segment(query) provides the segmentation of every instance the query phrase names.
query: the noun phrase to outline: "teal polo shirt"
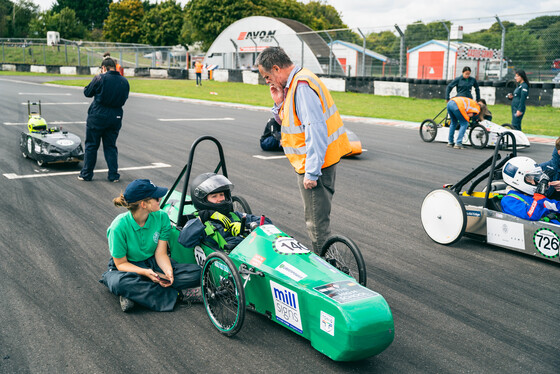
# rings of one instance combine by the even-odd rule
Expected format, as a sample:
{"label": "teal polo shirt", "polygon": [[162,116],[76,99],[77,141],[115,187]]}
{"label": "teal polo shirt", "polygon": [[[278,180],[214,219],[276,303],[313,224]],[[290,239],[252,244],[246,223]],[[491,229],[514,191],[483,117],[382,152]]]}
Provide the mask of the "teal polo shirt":
{"label": "teal polo shirt", "polygon": [[153,256],[155,252],[159,240],[168,241],[171,229],[170,220],[166,212],[160,211],[150,213],[146,222],[143,227],[139,226],[134,219],[130,211],[121,214],[115,218],[107,230],[107,234],[109,250],[113,258],[120,258],[127,257],[128,261],[143,261]]}

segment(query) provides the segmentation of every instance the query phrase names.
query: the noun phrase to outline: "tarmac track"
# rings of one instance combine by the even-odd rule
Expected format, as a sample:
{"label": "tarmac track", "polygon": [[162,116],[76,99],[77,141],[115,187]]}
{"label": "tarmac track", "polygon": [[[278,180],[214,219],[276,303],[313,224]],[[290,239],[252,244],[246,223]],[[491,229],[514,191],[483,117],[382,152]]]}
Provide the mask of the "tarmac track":
{"label": "tarmac track", "polygon": [[[112,219],[122,211],[110,203],[133,178],[149,178],[159,185],[171,186],[186,161],[192,142],[201,135],[213,135],[223,143],[229,176],[235,185],[234,193],[246,197],[255,213],[267,214],[281,229],[308,244],[295,174],[286,159],[258,159],[254,155],[271,156],[258,148],[258,139],[270,114],[263,110],[132,95],[125,107],[124,122],[118,144],[121,172],[121,184],[107,183],[106,173],[97,172],[91,183],[76,180],[79,167],[57,165],[41,168],[20,155],[18,139],[25,126],[4,124],[27,122],[26,100],[42,100],[45,120],[68,122],[62,127],[84,138],[87,104],[67,104],[89,102],[78,89],[34,84],[52,77],[1,77],[0,82],[0,191],[0,239],[0,373],[145,373],[149,372],[190,373],[299,373],[371,372],[381,373],[557,373],[560,366],[559,346],[560,296],[560,269],[559,265],[464,238],[451,247],[434,244],[423,231],[418,214],[424,195],[446,183],[454,183],[491,154],[492,150],[450,150],[442,143],[424,143],[409,125],[390,121],[346,120],[346,125],[360,137],[366,151],[359,157],[344,160],[339,164],[332,217],[332,230],[355,239],[367,263],[368,287],[382,294],[390,304],[395,319],[396,339],[384,353],[359,362],[336,363],[312,348],[308,341],[259,315],[248,312],[242,331],[233,338],[224,338],[210,325],[203,306],[179,307],[172,313],[157,313],[139,308],[127,315],[121,312],[116,298],[97,282],[109,258],[105,232]],[[213,146],[201,146],[196,154],[193,175],[213,169],[218,162]],[[543,162],[549,158],[553,147],[541,139],[519,153]],[[97,168],[107,167],[100,151]],[[138,169],[160,162],[171,166]],[[2,174],[13,174],[27,178],[9,179]]]}

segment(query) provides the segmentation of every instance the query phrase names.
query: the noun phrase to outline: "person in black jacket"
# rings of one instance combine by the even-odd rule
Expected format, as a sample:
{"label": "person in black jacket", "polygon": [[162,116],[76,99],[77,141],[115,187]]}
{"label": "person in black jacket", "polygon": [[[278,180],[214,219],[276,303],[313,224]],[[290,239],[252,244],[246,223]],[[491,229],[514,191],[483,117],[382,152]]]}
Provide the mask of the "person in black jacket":
{"label": "person in black jacket", "polygon": [[260,139],[260,145],[263,151],[282,151],[283,149],[280,143],[281,137],[281,125],[276,122],[275,118],[270,118],[265,127],[264,132]]}
{"label": "person in black jacket", "polygon": [[508,94],[508,99],[512,100],[511,108],[512,114],[512,121],[511,123],[514,129],[521,131],[521,123],[525,113],[526,109],[525,102],[528,97],[529,87],[529,81],[525,71],[523,70],[517,70],[515,76],[515,81],[519,84],[513,93]]}
{"label": "person in black jacket", "polygon": [[472,88],[475,88],[476,101],[479,101],[480,97],[480,89],[476,78],[470,77],[471,71],[470,67],[465,66],[462,71],[462,75],[454,79],[447,87],[445,97],[446,101],[449,102],[451,90],[455,87],[457,88],[457,92],[456,96],[465,97],[473,99],[472,94]]}
{"label": "person in black jacket", "polygon": [[112,182],[118,182],[120,177],[118,170],[118,151],[116,145],[117,138],[122,125],[123,107],[129,95],[129,82],[117,72],[115,62],[111,57],[103,60],[101,67],[102,73],[94,77],[92,81],[84,88],[84,96],[94,98],[88,110],[86,129],[84,164],[78,179],[84,181],[92,181],[93,173],[97,158],[97,152],[102,140],[103,142],[103,149],[108,168],[108,180]]}

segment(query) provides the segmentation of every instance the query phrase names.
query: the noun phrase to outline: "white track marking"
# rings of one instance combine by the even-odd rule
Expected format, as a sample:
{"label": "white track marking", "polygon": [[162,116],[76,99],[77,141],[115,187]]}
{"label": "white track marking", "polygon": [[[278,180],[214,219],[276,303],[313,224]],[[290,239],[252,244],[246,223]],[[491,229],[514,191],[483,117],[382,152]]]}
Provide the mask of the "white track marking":
{"label": "white track marking", "polygon": [[235,118],[227,117],[223,117],[221,118],[178,118],[170,119],[162,118],[158,119],[159,121],[168,122],[173,122],[194,121],[230,121],[235,120]]}
{"label": "white track marking", "polygon": [[[8,173],[2,174],[8,179],[27,179],[32,178],[47,177],[69,175],[76,175],[80,173],[80,171],[72,171],[70,172],[59,172],[38,174],[18,175],[14,173]],[[119,168],[118,171],[139,170],[143,169],[147,169],[164,168],[171,167],[171,165],[163,163],[152,163],[151,165],[145,166],[131,167],[123,168]],[[96,169],[95,172],[107,172],[109,169]]]}
{"label": "white track marking", "polygon": [[[46,102],[42,102],[41,104],[42,106],[49,105],[86,105],[91,103],[89,102],[51,102],[53,103]],[[27,105],[27,102],[23,102],[25,103],[20,103],[23,105]]]}
{"label": "white track marking", "polygon": [[[86,124],[86,121],[49,121],[49,125],[62,125],[81,124]],[[8,122],[4,122],[3,124],[7,126],[27,125],[29,123],[25,122],[20,123]]]}
{"label": "white track marking", "polygon": [[69,93],[50,93],[32,92],[28,92],[30,93],[25,92],[21,92],[17,94],[20,95],[31,95],[50,96],[71,96],[71,94]]}
{"label": "white track marking", "polygon": [[281,156],[267,156],[257,155],[253,155],[253,157],[260,159],[266,160],[275,159],[279,159],[288,158],[285,155]]}

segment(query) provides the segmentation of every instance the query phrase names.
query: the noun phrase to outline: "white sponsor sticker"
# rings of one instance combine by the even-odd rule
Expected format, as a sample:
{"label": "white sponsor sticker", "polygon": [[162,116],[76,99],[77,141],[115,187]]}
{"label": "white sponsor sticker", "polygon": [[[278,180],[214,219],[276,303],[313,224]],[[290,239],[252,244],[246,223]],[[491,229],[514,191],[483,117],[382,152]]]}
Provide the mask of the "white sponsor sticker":
{"label": "white sponsor sticker", "polygon": [[332,316],[322,311],[321,310],[320,317],[320,329],[324,331],[332,336],[334,336],[335,322],[335,318]]}
{"label": "white sponsor sticker", "polygon": [[203,266],[203,265],[206,260],[206,256],[203,250],[200,246],[196,246],[194,250],[194,254],[196,261],[199,266]]}
{"label": "white sponsor sticker", "polygon": [[270,236],[278,235],[282,233],[277,227],[273,225],[267,224],[268,225],[263,225],[259,227],[263,230],[264,234],[265,233]]}
{"label": "white sponsor sticker", "polygon": [[56,141],[56,144],[63,146],[70,146],[74,144],[74,141],[73,141],[69,139],[61,139]]}
{"label": "white sponsor sticker", "polygon": [[559,256],[559,239],[557,235],[552,230],[545,228],[541,228],[534,233],[533,240],[534,244],[538,251],[544,256],[549,258],[553,258]]}
{"label": "white sponsor sticker", "polygon": [[287,276],[293,280],[297,282],[307,277],[307,274],[303,273],[303,272],[292,265],[286,262],[283,262],[274,269]]}
{"label": "white sponsor sticker", "polygon": [[279,237],[274,241],[273,246],[274,250],[279,253],[288,255],[295,254],[306,254],[310,252],[305,246],[293,238],[289,237]]}
{"label": "white sponsor sticker", "polygon": [[270,281],[271,291],[275,308],[276,319],[281,323],[300,333],[303,333],[298,297],[297,293],[273,281]]}
{"label": "white sponsor sticker", "polygon": [[513,222],[487,217],[487,242],[490,244],[494,244],[499,246],[503,246],[525,250],[524,233],[524,227],[522,223]]}

